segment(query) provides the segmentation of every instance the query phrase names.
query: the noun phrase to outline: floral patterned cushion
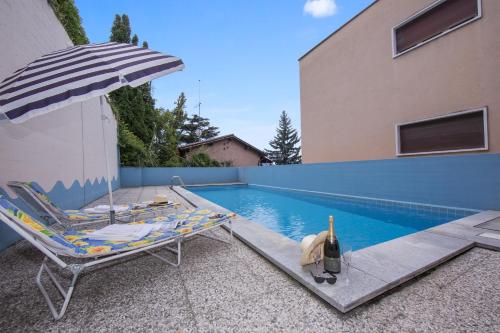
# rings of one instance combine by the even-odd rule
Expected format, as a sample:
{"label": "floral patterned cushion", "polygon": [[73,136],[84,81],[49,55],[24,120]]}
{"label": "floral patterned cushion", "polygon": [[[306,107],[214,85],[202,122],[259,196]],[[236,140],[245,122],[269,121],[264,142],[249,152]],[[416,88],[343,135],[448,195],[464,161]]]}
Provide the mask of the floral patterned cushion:
{"label": "floral patterned cushion", "polygon": [[95,230],[94,229],[80,230],[68,230],[63,235],[65,239],[86,252],[89,255],[101,255],[119,251],[124,251],[153,244],[157,242],[175,238],[182,235],[213,227],[222,224],[235,215],[233,213],[225,214],[219,214],[207,209],[198,209],[196,210],[187,210],[179,214],[173,214],[135,222],[131,222],[127,224],[152,224],[175,220],[179,220],[180,222],[177,228],[172,230],[168,229],[164,230],[154,231],[142,239],[135,241],[129,242],[96,240],[87,238],[87,235]]}
{"label": "floral patterned cushion", "polygon": [[40,238],[47,240],[55,245],[59,245],[58,248],[63,248],[67,249],[71,253],[80,254],[84,254],[86,253],[73,244],[65,239],[64,237],[50,227],[39,221],[33,218],[28,214],[23,211],[6,199],[0,194],[0,207],[4,208],[8,214],[12,217],[19,219],[24,225],[25,229],[31,230],[32,234],[39,234]]}
{"label": "floral patterned cushion", "polygon": [[149,245],[157,242],[175,238],[187,234],[219,225],[225,222],[234,215],[233,213],[225,214],[219,214],[207,209],[186,210],[179,214],[173,214],[130,223],[128,224],[152,224],[175,220],[179,220],[179,224],[176,229],[169,229],[151,232],[149,235],[139,240],[131,242],[106,241],[90,239],[86,236],[96,229],[77,230],[69,229],[61,233],[54,230],[50,227],[36,220],[0,195],[0,207],[4,208],[8,214],[19,219],[27,228],[31,229],[32,233],[39,234],[63,248],[62,254],[84,257],[90,257],[124,251]]}
{"label": "floral patterned cushion", "polygon": [[[57,215],[63,216],[67,219],[74,221],[83,221],[102,220],[107,218],[110,214],[101,213],[103,214],[95,213],[88,213],[83,210],[63,210],[54,204],[42,189],[38,187],[35,183],[31,182],[25,182],[24,184],[31,189],[38,198],[42,201],[49,205],[53,212]],[[116,217],[131,215],[140,215],[150,213],[154,213],[169,207],[179,205],[173,202],[173,204],[169,204],[157,206],[147,207],[146,208],[134,209],[135,205],[130,203],[128,210],[116,213]]]}

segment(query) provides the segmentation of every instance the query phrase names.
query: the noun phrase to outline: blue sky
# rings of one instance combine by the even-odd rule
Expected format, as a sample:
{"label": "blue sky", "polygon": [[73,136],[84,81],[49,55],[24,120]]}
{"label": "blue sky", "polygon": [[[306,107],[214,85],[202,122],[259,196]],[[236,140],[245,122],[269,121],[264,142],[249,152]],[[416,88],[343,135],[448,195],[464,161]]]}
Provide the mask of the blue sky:
{"label": "blue sky", "polygon": [[261,149],[268,147],[268,142],[273,138],[281,111],[286,110],[291,117],[294,126],[300,130],[299,68],[298,58],[331,33],[370,4],[373,0],[254,0],[250,1],[212,0],[145,0],[76,0],[88,36],[92,42],[108,42],[111,27],[115,14],[127,14],[130,19],[133,33],[137,33],[141,42],[147,40],[150,48],[181,57],[187,67],[182,71],[153,81],[154,95],[158,106],[172,109],[179,92],[185,92],[188,99],[188,113],[197,112],[198,96],[198,80],[201,80],[201,114],[221,129],[221,134],[233,133]]}

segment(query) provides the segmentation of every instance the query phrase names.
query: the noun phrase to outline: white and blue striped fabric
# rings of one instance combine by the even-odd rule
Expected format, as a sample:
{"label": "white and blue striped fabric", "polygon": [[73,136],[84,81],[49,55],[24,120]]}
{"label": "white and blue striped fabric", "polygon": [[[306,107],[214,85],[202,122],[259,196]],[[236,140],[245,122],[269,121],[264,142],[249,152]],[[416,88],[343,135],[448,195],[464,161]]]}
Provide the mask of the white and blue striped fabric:
{"label": "white and blue striped fabric", "polygon": [[0,119],[6,118],[15,123],[21,123],[31,118],[63,107],[73,103],[79,102],[108,93],[123,86],[135,87],[159,77],[183,69],[184,65],[181,59],[176,57],[128,44],[109,42],[111,43],[81,45],[50,53],[37,59],[25,67],[18,70],[0,83]]}

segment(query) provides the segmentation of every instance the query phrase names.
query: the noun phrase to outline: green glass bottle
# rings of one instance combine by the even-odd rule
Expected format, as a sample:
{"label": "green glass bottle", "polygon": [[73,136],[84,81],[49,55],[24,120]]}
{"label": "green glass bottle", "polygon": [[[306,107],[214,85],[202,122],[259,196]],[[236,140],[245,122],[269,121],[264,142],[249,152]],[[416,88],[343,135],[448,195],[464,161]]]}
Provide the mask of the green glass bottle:
{"label": "green glass bottle", "polygon": [[327,237],[324,243],[324,270],[332,274],[336,274],[340,273],[341,269],[340,256],[340,252],[339,243],[335,234],[334,224],[334,220],[333,216],[329,216],[329,228],[328,232]]}

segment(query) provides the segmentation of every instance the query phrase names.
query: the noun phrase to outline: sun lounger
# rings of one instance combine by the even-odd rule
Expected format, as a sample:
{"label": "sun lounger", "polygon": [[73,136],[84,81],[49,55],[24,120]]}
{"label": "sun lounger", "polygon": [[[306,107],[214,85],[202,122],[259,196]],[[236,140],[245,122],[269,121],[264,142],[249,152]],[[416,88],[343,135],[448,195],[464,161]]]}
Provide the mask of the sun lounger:
{"label": "sun lounger", "polygon": [[[55,205],[45,193],[33,183],[29,182],[22,182],[12,181],[7,184],[13,190],[31,207],[37,212],[41,212],[40,216],[46,219],[52,219],[58,223],[65,226],[70,226],[76,224],[84,225],[109,221],[109,213],[93,211],[89,209],[75,210],[64,210]],[[164,214],[169,208],[177,207],[178,203],[168,202],[164,204],[140,203],[132,203],[123,208],[123,205],[118,205],[116,211],[116,219],[120,221],[128,221],[151,216],[156,216]]]}
{"label": "sun lounger", "polygon": [[[0,195],[0,219],[45,255],[40,268],[36,277],[36,282],[46,301],[53,316],[57,320],[63,316],[70,300],[78,278],[81,273],[90,267],[120,258],[142,252],[146,252],[173,266],[178,266],[181,262],[181,243],[188,238],[198,235],[228,243],[230,242],[204,234],[208,231],[225,225],[229,225],[231,242],[232,235],[231,218],[234,214],[218,214],[206,209],[188,210],[167,216],[129,223],[129,225],[151,224],[156,226],[165,224],[165,228],[155,228],[143,238],[131,241],[119,241],[97,240],[88,237],[96,230],[76,230],[70,229],[59,231],[52,227],[41,222],[21,210],[3,196]],[[65,300],[58,311],[41,282],[41,276],[45,272]],[[47,264],[49,259],[63,269],[67,269],[73,276],[69,288],[65,291]],[[151,251],[162,246],[176,255],[176,262],[171,262],[167,258]],[[62,260],[66,257],[78,258],[78,264],[68,264]],[[175,249],[166,245],[176,243]],[[172,228],[172,222],[177,222],[177,226]]]}

